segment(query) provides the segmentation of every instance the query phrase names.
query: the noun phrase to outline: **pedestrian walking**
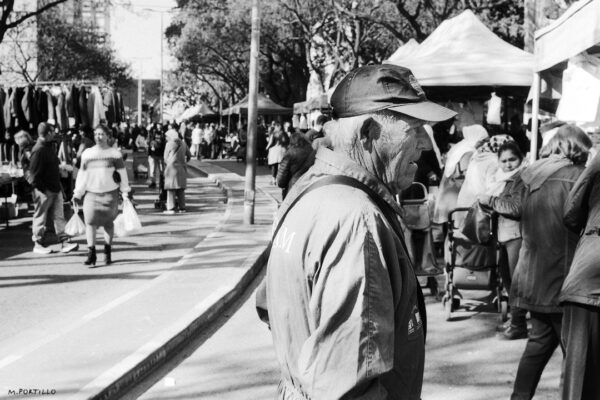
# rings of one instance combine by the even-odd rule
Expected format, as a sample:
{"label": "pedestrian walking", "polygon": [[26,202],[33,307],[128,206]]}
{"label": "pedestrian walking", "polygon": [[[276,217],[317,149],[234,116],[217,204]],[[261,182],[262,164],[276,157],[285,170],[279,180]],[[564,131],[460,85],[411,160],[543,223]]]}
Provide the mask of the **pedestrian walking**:
{"label": "pedestrian walking", "polygon": [[408,257],[399,222],[399,207],[393,195],[411,184],[416,168],[415,163],[428,140],[422,125],[427,121],[443,120],[456,115],[451,111],[428,101],[415,78],[408,69],[392,65],[369,65],[350,72],[337,87],[330,99],[335,119],[326,125],[326,134],[331,140],[332,149],[318,148],[315,163],[293,186],[278,211],[274,238],[267,269],[266,284],[268,315],[275,348],[282,373],[278,391],[280,399],[333,399],[352,398],[385,399],[395,398],[409,400],[420,399],[424,364],[425,311],[420,288]]}
{"label": "pedestrian walking", "polygon": [[200,123],[196,123],[191,135],[191,140],[192,144],[191,149],[191,156],[199,160],[201,158],[201,151],[200,149],[202,141],[203,136],[203,132],[200,127]]}
{"label": "pedestrian walking", "polygon": [[97,260],[96,251],[96,237],[98,228],[103,226],[104,234],[104,248],[105,264],[109,266],[112,262],[112,244],[114,233],[114,221],[118,213],[119,191],[125,196],[130,194],[130,188],[124,162],[121,152],[109,145],[111,131],[106,126],[100,125],[94,129],[94,139],[96,144],[83,152],[81,159],[81,167],[76,180],[73,200],[78,206],[82,206],[86,228],[86,239],[88,248],[87,257],[84,264],[94,266]]}
{"label": "pedestrian walking", "polygon": [[490,205],[495,209],[501,209],[503,215],[521,220],[522,245],[511,285],[510,298],[511,306],[525,309],[530,312],[532,327],[527,344],[519,364],[511,398],[513,400],[530,399],[534,396],[541,374],[556,348],[560,345],[564,356],[564,348],[560,342],[562,314],[558,299],[567,269],[571,263],[578,239],[577,235],[567,230],[563,222],[563,209],[570,190],[583,171],[591,141],[581,129],[572,125],[563,125],[541,152],[541,159],[524,169],[515,182],[509,198],[494,198]]}
{"label": "pedestrian walking", "polygon": [[[148,148],[149,182],[148,188],[155,188],[157,180],[159,183],[164,170],[164,163],[163,159],[165,146],[165,141],[164,141],[162,132],[154,127],[151,131],[151,135]],[[170,129],[174,129],[174,126],[170,126]]]}
{"label": "pedestrian walking", "polygon": [[54,145],[55,135],[50,125],[41,122],[38,126],[38,139],[32,150],[31,157],[29,164],[28,181],[34,189],[32,193],[34,205],[32,228],[32,239],[34,243],[33,252],[39,254],[51,254],[53,250],[43,244],[47,220],[52,220],[57,235],[61,244],[61,252],[66,253],[77,250],[79,245],[70,242],[70,237],[64,231],[66,223],[64,217],[62,186],[60,182],[59,161]]}
{"label": "pedestrian walking", "polygon": [[167,142],[164,153],[165,171],[165,189],[167,192],[167,202],[165,214],[174,214],[177,200],[178,212],[186,212],[185,195],[185,191],[187,184],[187,162],[191,157],[190,152],[185,142],[181,139],[175,130],[169,130],[167,133]]}
{"label": "pedestrian walking", "polygon": [[267,151],[267,164],[271,170],[272,173],[271,184],[275,185],[278,172],[279,165],[283,158],[283,154],[285,153],[285,148],[283,147],[282,140],[283,135],[285,135],[280,124],[278,123],[274,123],[271,130],[268,138],[268,142],[266,147]]}
{"label": "pedestrian walking", "polygon": [[576,182],[570,193],[565,206],[564,221],[568,229],[580,236],[578,245],[559,297],[563,310],[562,338],[566,353],[563,369],[564,380],[562,398],[568,400],[600,399],[600,325],[600,253],[598,249],[600,242],[600,155],[596,155],[590,164]]}
{"label": "pedestrian walking", "polygon": [[278,185],[282,190],[282,198],[285,198],[289,190],[294,184],[310,167],[314,162],[314,152],[309,142],[304,137],[300,132],[291,134],[290,141],[290,145],[284,154],[281,162],[279,165],[276,180]]}

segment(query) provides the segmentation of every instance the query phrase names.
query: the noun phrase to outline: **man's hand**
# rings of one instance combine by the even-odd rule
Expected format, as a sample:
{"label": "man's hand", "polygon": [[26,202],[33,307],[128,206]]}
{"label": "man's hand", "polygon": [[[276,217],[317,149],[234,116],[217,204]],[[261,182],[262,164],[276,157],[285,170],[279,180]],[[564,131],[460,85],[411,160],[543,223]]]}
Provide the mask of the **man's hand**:
{"label": "man's hand", "polygon": [[75,197],[73,197],[72,200],[73,205],[76,207],[82,207],[83,205],[83,200],[79,198]]}

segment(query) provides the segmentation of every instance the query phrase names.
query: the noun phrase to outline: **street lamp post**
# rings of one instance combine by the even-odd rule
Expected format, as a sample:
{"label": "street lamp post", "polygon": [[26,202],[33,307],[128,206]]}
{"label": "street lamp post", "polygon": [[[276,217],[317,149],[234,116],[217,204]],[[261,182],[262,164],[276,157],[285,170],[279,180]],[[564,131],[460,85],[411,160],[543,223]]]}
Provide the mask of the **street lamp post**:
{"label": "street lamp post", "polygon": [[248,113],[247,148],[245,179],[244,214],[244,224],[254,224],[255,186],[256,164],[257,130],[257,123],[258,81],[259,77],[258,72],[258,60],[260,33],[260,25],[259,0],[252,0],[252,21],[251,40],[250,57],[249,80]]}

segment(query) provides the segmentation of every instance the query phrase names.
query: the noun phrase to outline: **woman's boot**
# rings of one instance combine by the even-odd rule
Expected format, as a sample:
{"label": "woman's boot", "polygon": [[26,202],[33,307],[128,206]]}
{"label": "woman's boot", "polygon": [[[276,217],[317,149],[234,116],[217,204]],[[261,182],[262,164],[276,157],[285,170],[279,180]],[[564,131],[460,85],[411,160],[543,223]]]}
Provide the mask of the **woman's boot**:
{"label": "woman's boot", "polygon": [[112,263],[111,254],[111,245],[107,244],[105,244],[104,247],[105,263],[106,265],[110,265]]}
{"label": "woman's boot", "polygon": [[90,265],[95,266],[96,260],[97,259],[96,255],[96,251],[95,246],[90,246],[92,247],[88,247],[87,259],[86,260],[84,263],[84,265]]}

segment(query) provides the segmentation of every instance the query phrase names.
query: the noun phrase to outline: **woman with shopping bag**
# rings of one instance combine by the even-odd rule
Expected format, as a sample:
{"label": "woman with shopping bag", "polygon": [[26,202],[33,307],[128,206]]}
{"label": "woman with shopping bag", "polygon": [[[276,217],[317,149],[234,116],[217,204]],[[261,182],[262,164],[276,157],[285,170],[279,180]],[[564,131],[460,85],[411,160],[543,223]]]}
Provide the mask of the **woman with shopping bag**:
{"label": "woman with shopping bag", "polygon": [[81,157],[81,168],[77,177],[74,194],[74,202],[78,205],[82,204],[86,228],[86,236],[88,247],[87,259],[83,264],[95,266],[96,260],[96,233],[98,227],[104,227],[104,245],[105,265],[112,264],[111,249],[114,232],[114,221],[118,213],[119,190],[124,196],[130,193],[127,175],[122,155],[118,149],[112,148],[109,144],[111,132],[106,126],[100,125],[94,129],[94,138],[96,145],[84,151]]}

